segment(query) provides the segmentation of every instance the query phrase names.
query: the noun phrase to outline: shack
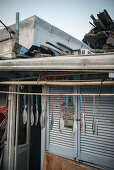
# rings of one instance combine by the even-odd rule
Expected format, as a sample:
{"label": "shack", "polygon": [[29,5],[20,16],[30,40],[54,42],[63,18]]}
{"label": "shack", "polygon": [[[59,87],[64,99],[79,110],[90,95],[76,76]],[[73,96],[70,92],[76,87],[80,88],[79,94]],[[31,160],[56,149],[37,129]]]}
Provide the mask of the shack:
{"label": "shack", "polygon": [[[0,70],[0,106],[8,108],[8,118],[7,139],[4,143],[4,152],[2,164],[2,169],[14,170],[12,169],[18,170],[39,169],[43,170],[54,169],[60,169],[65,170],[69,168],[73,170],[77,168],[88,169],[94,169],[98,168],[103,169],[114,169],[114,87],[114,53],[93,54],[83,55],[71,55],[71,49],[74,50],[85,48],[90,50],[90,48],[72,37],[70,37],[56,28],[57,35],[53,38],[53,42],[48,39],[42,38],[41,42],[38,43],[39,37],[34,43],[27,40],[28,46],[23,42],[19,43],[26,48],[30,48],[32,44],[37,45],[47,45],[43,43],[48,41],[62,49],[68,51],[67,55],[59,56],[50,56],[31,58],[32,57],[26,58],[26,54],[21,58],[17,58],[15,52],[12,53],[12,46],[7,58],[6,52],[1,51]],[[65,36],[61,36],[61,42],[56,39],[59,32]],[[48,24],[43,21],[43,27],[47,28]],[[45,33],[42,35],[48,35],[47,31],[43,29]],[[55,28],[51,26],[52,34]],[[26,37],[21,39],[26,42]],[[73,38],[73,42],[70,46],[70,42]],[[10,39],[3,42],[11,41]]]}

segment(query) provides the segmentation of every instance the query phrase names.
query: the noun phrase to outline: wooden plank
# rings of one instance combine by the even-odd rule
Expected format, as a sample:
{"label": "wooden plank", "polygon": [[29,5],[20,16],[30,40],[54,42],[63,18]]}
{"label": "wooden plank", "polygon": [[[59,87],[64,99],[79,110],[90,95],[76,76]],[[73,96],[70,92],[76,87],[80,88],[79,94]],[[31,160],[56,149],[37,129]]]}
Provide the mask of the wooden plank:
{"label": "wooden plank", "polygon": [[43,170],[96,170],[98,169],[93,167],[80,163],[79,163],[75,161],[70,160],[59,156],[56,156],[56,155],[45,152],[44,160],[43,165]]}

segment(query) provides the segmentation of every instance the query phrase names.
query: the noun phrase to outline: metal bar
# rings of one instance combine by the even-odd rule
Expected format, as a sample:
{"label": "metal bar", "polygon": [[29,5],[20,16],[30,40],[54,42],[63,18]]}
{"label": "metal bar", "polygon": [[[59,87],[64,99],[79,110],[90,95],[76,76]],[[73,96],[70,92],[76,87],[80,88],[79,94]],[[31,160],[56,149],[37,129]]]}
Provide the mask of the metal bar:
{"label": "metal bar", "polygon": [[89,86],[98,85],[96,86],[101,85],[114,85],[114,81],[106,81],[100,82],[102,81],[90,82],[91,81],[87,82],[68,82],[64,81],[66,82],[56,81],[2,81],[4,82],[0,82],[0,85],[47,85],[62,86],[86,86],[91,85]]}
{"label": "metal bar", "polygon": [[19,12],[17,12],[16,15],[16,42],[19,43]]}
{"label": "metal bar", "polygon": [[79,95],[86,96],[114,96],[114,94],[109,94],[111,93],[107,94],[109,93],[103,94],[105,93],[99,94],[100,93],[96,94],[98,93],[93,94],[95,93],[90,94],[86,93],[80,94],[82,93],[78,94],[74,94],[70,93],[72,94],[68,93],[70,94],[65,94],[59,93],[59,94],[45,93],[25,93],[21,92],[7,91],[0,91],[0,93],[13,94],[17,94],[24,95],[22,94],[30,95],[34,95],[47,96],[53,96],[51,95],[56,96],[81,96]]}

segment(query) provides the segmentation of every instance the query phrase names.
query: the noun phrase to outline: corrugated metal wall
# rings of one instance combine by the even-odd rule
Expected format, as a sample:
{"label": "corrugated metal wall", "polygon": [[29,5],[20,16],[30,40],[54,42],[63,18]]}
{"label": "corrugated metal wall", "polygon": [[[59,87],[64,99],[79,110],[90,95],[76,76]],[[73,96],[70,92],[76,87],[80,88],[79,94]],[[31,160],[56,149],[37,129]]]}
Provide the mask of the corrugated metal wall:
{"label": "corrugated metal wall", "polygon": [[[73,159],[74,155],[74,138],[71,136],[72,130],[71,128],[64,128],[63,134],[62,132],[61,134],[59,130],[59,126],[60,114],[59,116],[60,108],[60,97],[55,96],[53,99],[53,105],[54,121],[55,119],[54,124],[54,126],[52,130],[49,130],[49,150],[55,153],[56,152],[58,154],[63,155],[67,157],[72,157]],[[61,87],[53,86],[52,88],[52,85],[49,89],[49,92],[52,93],[72,93],[74,92],[74,88],[72,87]],[[51,99],[50,97],[50,102],[49,106],[50,104],[49,111],[50,115],[49,119],[49,123],[50,125],[51,117]],[[66,99],[65,96],[62,96],[62,101],[63,103]]]}
{"label": "corrugated metal wall", "polygon": [[[85,112],[86,126],[87,124],[86,131],[86,135],[83,135],[81,132],[80,139],[80,155],[79,159],[85,161],[90,162],[94,164],[101,165],[112,168],[114,168],[114,103],[113,98],[112,96],[108,97],[103,97],[99,96],[98,101],[98,108],[100,112],[99,116],[98,117],[98,136],[93,134],[92,131],[93,110],[93,98],[91,97],[86,97],[85,100]],[[100,87],[92,86],[88,86],[87,88],[86,86],[86,91],[89,93],[98,93]],[[102,93],[113,93],[113,87],[111,86],[104,86],[102,90]],[[85,93],[85,89],[82,88],[80,89],[81,93]],[[96,117],[97,119],[97,114]]]}
{"label": "corrugated metal wall", "polygon": [[[84,162],[88,164],[93,165],[102,169],[114,169],[114,97],[110,96],[111,97],[103,97],[99,96],[98,101],[98,108],[100,112],[98,118],[98,136],[93,134],[92,130],[93,110],[93,97],[85,97],[85,114],[86,124],[87,125],[86,130],[86,135],[83,135],[80,131],[80,122],[78,121],[78,131],[76,137],[71,137],[72,128],[65,128],[62,134],[59,131],[59,121],[60,103],[59,99],[56,98],[58,97],[54,97],[53,109],[55,121],[53,130],[51,131],[49,128],[49,146],[48,151],[55,154],[66,157],[66,158],[73,159],[76,157],[76,160]],[[76,87],[59,87],[51,86],[49,89],[49,93],[76,93]],[[100,86],[88,86],[83,88],[83,87],[77,89],[82,93],[96,93],[100,92]],[[102,93],[113,93],[114,89],[113,90],[113,86],[103,86],[102,89]],[[78,101],[75,102],[75,106],[78,111],[78,119],[80,118],[80,97],[77,97]],[[51,99],[50,97],[49,109],[50,116],[49,121],[50,124],[51,114]],[[65,95],[61,100],[65,101]],[[82,103],[82,107],[84,104],[84,103]],[[83,111],[83,107],[82,108]]]}

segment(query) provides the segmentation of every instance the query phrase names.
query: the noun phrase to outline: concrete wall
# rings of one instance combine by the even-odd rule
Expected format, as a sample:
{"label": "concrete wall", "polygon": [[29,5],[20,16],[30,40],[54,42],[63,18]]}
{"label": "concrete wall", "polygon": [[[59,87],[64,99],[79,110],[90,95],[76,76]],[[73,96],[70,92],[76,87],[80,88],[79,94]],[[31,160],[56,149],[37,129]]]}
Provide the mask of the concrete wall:
{"label": "concrete wall", "polygon": [[[57,45],[57,42],[61,43],[69,47],[74,50],[82,48],[85,49],[89,49],[89,47],[82,42],[77,39],[73,37],[61,30],[48,23],[40,18],[36,16],[32,16],[32,17],[26,19],[20,22],[19,41],[19,43],[27,48],[30,48],[32,44],[37,45],[46,45],[51,47],[53,47],[45,43],[48,41],[63,49],[64,50],[68,50],[60,45]],[[13,45],[9,39],[8,41],[0,42],[0,56],[6,56],[11,57],[12,55],[11,51],[13,46]],[[9,37],[9,33],[5,30],[7,29],[1,29],[0,32],[0,41],[1,41],[5,38],[7,38]],[[11,25],[10,28],[15,31],[15,25]]]}
{"label": "concrete wall", "polygon": [[34,44],[37,45],[41,45],[41,44],[51,47],[53,47],[47,44],[46,45],[46,41],[48,41],[63,49],[64,50],[68,50],[62,46],[57,44],[58,42],[63,44],[69,47],[74,50],[79,49],[90,49],[89,47],[79,40],[71,36],[63,31],[52,25],[48,23],[40,18],[35,16],[35,25],[34,40]]}

